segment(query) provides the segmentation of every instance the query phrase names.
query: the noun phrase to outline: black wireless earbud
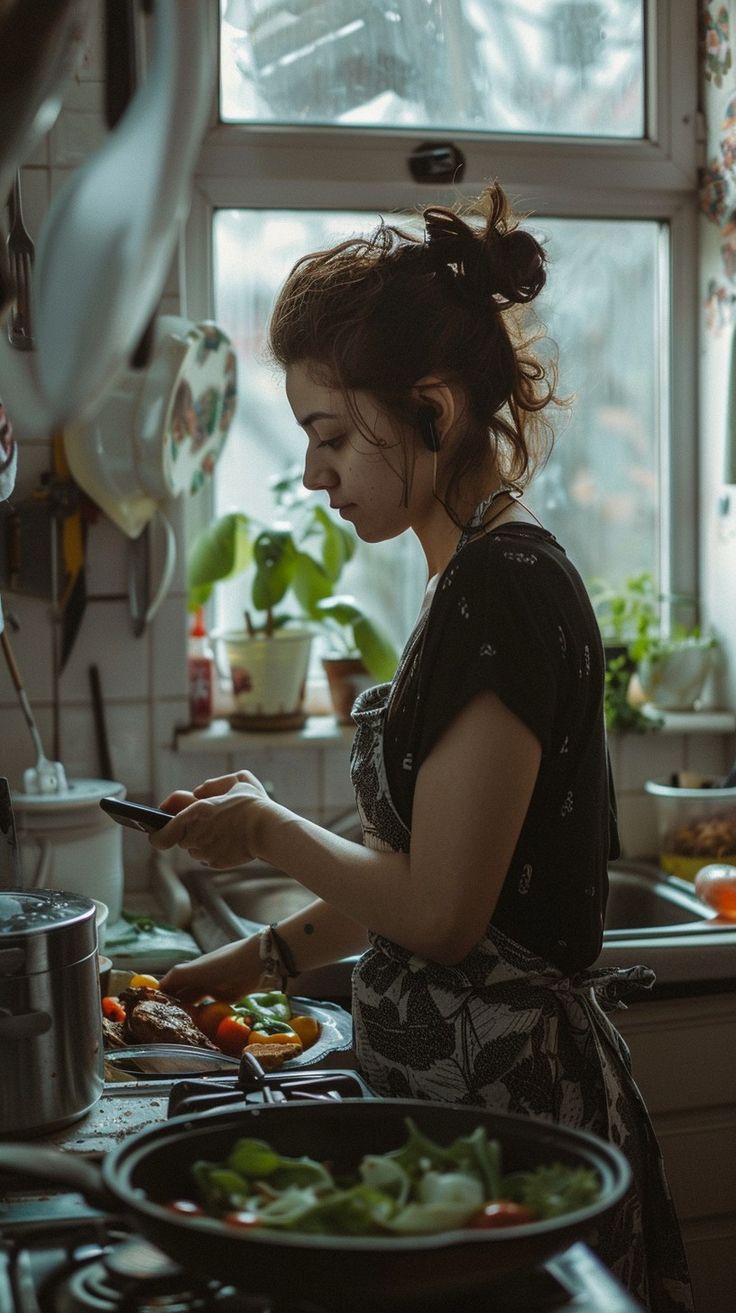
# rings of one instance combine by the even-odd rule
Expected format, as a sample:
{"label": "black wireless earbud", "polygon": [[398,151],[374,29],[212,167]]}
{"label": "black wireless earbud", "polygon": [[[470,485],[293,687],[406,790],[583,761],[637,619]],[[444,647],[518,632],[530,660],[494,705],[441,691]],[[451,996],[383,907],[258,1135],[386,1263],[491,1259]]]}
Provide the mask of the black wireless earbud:
{"label": "black wireless earbud", "polygon": [[440,449],[441,441],[436,425],[437,414],[432,406],[425,404],[418,409],[417,417],[423,441],[428,450],[436,452]]}

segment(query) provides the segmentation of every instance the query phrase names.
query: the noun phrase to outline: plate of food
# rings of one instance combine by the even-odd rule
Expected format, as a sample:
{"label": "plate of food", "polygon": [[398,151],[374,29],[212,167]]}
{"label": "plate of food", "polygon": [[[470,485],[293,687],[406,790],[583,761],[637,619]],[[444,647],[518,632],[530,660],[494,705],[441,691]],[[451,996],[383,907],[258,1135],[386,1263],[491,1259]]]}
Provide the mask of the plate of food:
{"label": "plate of food", "polygon": [[232,1002],[208,996],[188,1004],[160,990],[158,979],[149,975],[112,971],[109,992],[102,999],[103,1037],[108,1065],[121,1073],[153,1075],[160,1067],[166,1074],[235,1068],[245,1049],[252,1051],[265,1071],[314,1065],[332,1053],[352,1048],[352,1017],[339,1005],[286,995],[277,991],[255,991]]}

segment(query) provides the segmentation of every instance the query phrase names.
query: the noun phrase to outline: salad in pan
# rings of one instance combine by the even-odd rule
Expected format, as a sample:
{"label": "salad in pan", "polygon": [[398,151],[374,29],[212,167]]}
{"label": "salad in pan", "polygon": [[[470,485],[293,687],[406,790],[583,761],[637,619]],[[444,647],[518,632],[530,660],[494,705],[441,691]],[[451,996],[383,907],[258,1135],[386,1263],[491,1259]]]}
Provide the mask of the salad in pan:
{"label": "salad in pan", "polygon": [[168,1206],[175,1213],[209,1215],[234,1228],[265,1228],[313,1234],[390,1237],[424,1235],[465,1228],[490,1229],[518,1226],[578,1211],[597,1202],[602,1186],[594,1170],[554,1163],[526,1171],[504,1173],[499,1142],[489,1138],[483,1126],[443,1147],[425,1136],[411,1118],[404,1119],[408,1136],[404,1145],[385,1154],[364,1156],[352,1177],[335,1177],[330,1165],[308,1157],[292,1158],[282,1156],[264,1140],[239,1138],[225,1162],[197,1161],[192,1168],[196,1198],[172,1201]]}

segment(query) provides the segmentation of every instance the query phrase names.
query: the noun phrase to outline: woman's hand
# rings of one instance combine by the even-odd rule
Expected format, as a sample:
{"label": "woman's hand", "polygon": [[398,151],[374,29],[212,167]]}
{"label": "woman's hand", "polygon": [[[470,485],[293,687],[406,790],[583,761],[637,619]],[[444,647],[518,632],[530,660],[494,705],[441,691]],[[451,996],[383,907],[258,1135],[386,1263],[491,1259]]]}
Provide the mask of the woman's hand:
{"label": "woman's hand", "polygon": [[259,952],[259,937],[255,935],[246,940],[226,945],[204,955],[195,961],[173,967],[160,979],[159,987],[163,992],[192,1001],[207,995],[229,1000],[235,999],[258,988],[262,967]]}
{"label": "woman's hand", "polygon": [[243,771],[207,780],[190,793],[177,790],[161,803],[162,810],[173,812],[175,818],[149,837],[153,847],[160,850],[180,846],[194,859],[214,869],[228,869],[250,861],[258,855],[255,848],[257,824],[265,809],[274,806],[262,784],[250,771]]}

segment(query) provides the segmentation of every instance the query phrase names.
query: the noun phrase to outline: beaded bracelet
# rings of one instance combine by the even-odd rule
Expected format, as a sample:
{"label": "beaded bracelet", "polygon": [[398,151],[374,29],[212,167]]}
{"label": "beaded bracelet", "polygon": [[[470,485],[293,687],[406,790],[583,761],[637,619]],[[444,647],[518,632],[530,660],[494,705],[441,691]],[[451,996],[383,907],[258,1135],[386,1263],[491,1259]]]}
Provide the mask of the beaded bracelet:
{"label": "beaded bracelet", "polygon": [[288,979],[298,975],[292,952],[281,936],[277,933],[276,924],[272,924],[261,930],[259,938],[259,955],[262,965],[262,978],[279,982],[282,993],[284,992]]}

